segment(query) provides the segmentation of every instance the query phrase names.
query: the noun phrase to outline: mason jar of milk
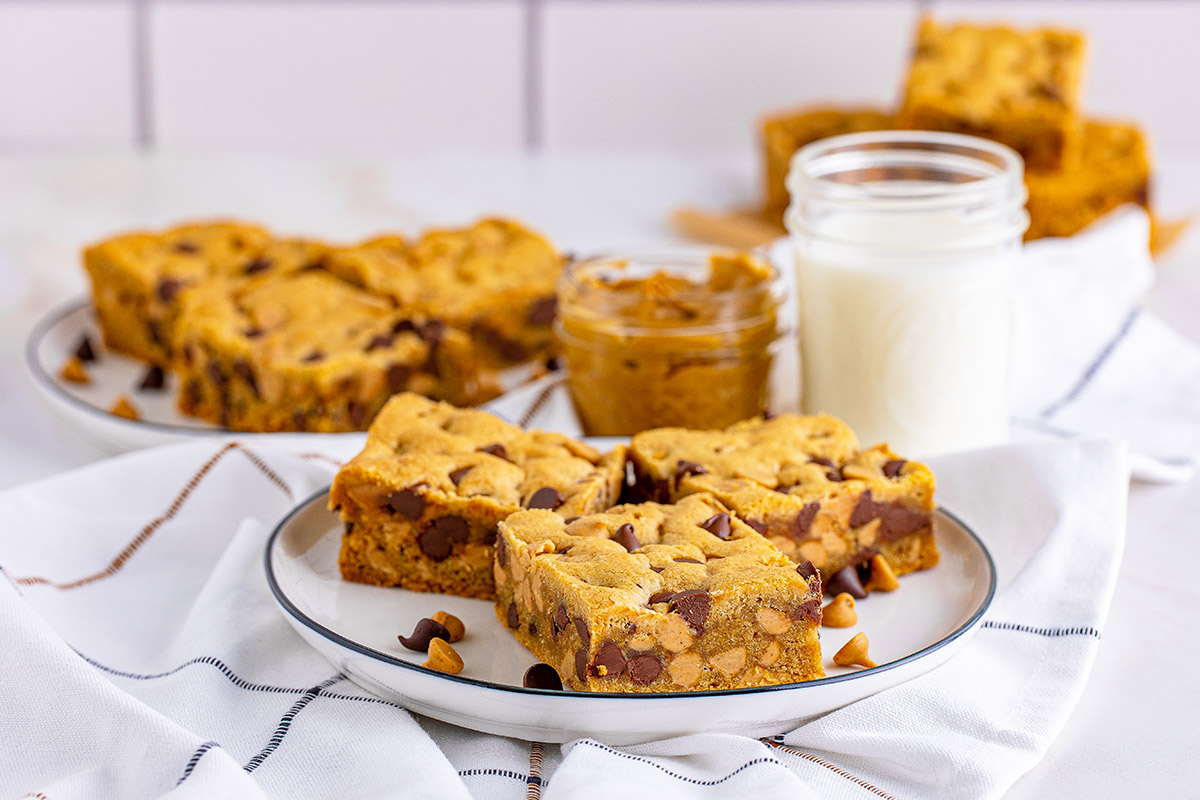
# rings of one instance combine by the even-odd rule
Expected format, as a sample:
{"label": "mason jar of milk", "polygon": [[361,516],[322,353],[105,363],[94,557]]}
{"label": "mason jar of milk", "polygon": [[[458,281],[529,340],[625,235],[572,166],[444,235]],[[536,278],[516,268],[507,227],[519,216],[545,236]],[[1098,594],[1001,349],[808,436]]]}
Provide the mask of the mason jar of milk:
{"label": "mason jar of milk", "polygon": [[785,220],[796,255],[799,287],[803,402],[806,413],[832,413],[849,422],[864,443],[887,442],[899,452],[916,457],[1000,443],[1008,436],[1013,275],[1027,221],[1021,157],[1004,145],[965,135],[917,131],[887,131],[840,136],[809,144],[793,156],[787,182],[792,201]]}

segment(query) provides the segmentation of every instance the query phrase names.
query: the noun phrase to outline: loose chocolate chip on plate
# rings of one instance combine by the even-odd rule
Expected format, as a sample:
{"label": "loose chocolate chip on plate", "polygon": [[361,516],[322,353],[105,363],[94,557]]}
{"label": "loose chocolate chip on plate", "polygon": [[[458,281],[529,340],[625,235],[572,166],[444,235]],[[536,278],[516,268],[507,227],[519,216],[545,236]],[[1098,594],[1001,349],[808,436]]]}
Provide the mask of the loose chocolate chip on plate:
{"label": "loose chocolate chip on plate", "polygon": [[641,653],[629,660],[627,668],[631,679],[636,684],[645,686],[650,684],[662,673],[662,663],[659,657],[651,653]]}
{"label": "loose chocolate chip on plate", "polygon": [[648,602],[651,606],[658,603],[669,603],[675,595],[674,592],[667,590],[663,590],[655,593],[649,597]]}
{"label": "loose chocolate chip on plate", "polygon": [[856,567],[848,564],[832,576],[824,587],[824,591],[831,596],[835,596],[841,593],[846,593],[857,599],[867,598],[868,594],[862,585]]}
{"label": "loose chocolate chip on plate", "polygon": [[563,504],[564,499],[560,492],[556,489],[551,487],[542,487],[533,493],[527,502],[526,507],[530,509],[547,509],[552,510],[557,508]]}
{"label": "loose chocolate chip on plate", "polygon": [[74,355],[82,361],[89,362],[96,360],[96,355],[91,343],[90,337],[84,334],[79,341],[75,350]]}
{"label": "loose chocolate chip on plate", "polygon": [[907,462],[901,459],[894,459],[886,462],[882,468],[883,473],[888,479],[896,478]]}
{"label": "loose chocolate chip on plate", "polygon": [[386,377],[389,389],[393,393],[397,393],[403,391],[407,385],[411,375],[411,368],[402,364],[393,364],[387,369]]}
{"label": "loose chocolate chip on plate", "polygon": [[719,539],[726,540],[730,537],[731,532],[730,521],[730,515],[726,513],[719,513],[700,523],[700,527],[711,533]]}
{"label": "loose chocolate chip on plate", "polygon": [[697,634],[702,634],[704,630],[704,624],[711,608],[712,597],[706,590],[694,589],[677,593],[672,600],[673,611],[678,614],[694,629]]}
{"label": "loose chocolate chip on plate", "polygon": [[544,663],[537,663],[528,668],[523,677],[523,686],[526,688],[548,690],[562,690],[561,678],[553,667]]}
{"label": "loose chocolate chip on plate", "polygon": [[640,548],[641,544],[637,538],[635,533],[634,526],[629,523],[623,523],[617,530],[612,539],[630,552]]}
{"label": "loose chocolate chip on plate", "polygon": [[627,660],[619,645],[609,639],[601,644],[592,663],[592,673],[598,677],[616,677],[624,673],[627,665]]}
{"label": "loose chocolate chip on plate", "polygon": [[244,271],[245,275],[251,275],[263,272],[269,270],[271,266],[271,260],[263,258],[258,258],[251,261],[245,266]]}
{"label": "loose chocolate chip on plate", "polygon": [[139,390],[160,390],[164,388],[165,384],[165,374],[163,369],[157,365],[151,365],[146,371],[141,381],[138,386]]}
{"label": "loose chocolate chip on plate", "polygon": [[417,622],[413,633],[408,637],[398,636],[400,643],[408,649],[421,652],[427,652],[432,638],[440,638],[448,641],[450,636],[448,630],[440,623],[430,618],[423,618]]}
{"label": "loose chocolate chip on plate", "polygon": [[471,466],[467,466],[452,471],[449,473],[449,477],[456,486],[459,485],[462,480],[465,476],[473,467]]}
{"label": "loose chocolate chip on plate", "polygon": [[494,443],[478,449],[481,452],[489,454],[505,460],[509,460],[506,449],[501,443]]}
{"label": "loose chocolate chip on plate", "polygon": [[537,299],[531,305],[527,317],[528,324],[533,325],[548,325],[553,321],[556,314],[557,306],[557,298],[552,295]]}
{"label": "loose chocolate chip on plate", "polygon": [[425,507],[425,500],[423,496],[410,488],[391,493],[387,498],[386,505],[392,513],[399,513],[411,520],[419,519],[422,515]]}

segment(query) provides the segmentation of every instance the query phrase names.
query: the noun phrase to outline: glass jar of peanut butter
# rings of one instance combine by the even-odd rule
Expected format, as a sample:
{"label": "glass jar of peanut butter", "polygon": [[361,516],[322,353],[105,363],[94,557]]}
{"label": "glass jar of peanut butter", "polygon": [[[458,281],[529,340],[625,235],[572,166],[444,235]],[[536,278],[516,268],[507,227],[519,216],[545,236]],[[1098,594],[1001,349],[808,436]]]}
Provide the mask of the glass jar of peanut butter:
{"label": "glass jar of peanut butter", "polygon": [[766,261],[743,253],[679,249],[606,254],[572,262],[559,282],[556,335],[567,364],[568,387],[587,435],[630,435],[654,427],[675,426],[702,429],[719,428],[764,412],[767,405],[772,367],[780,337],[778,314],[781,294],[777,273]]}

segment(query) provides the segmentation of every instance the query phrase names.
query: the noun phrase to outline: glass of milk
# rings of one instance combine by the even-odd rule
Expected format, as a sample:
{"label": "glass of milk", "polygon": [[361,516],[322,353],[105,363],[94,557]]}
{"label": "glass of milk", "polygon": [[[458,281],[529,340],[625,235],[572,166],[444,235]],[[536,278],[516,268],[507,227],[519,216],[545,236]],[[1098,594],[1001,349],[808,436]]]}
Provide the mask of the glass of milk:
{"label": "glass of milk", "polygon": [[787,182],[792,201],[785,218],[797,260],[800,314],[803,406],[807,413],[832,413],[849,422],[864,443],[887,442],[899,452],[916,457],[1000,443],[1008,436],[1013,274],[1027,222],[1021,157],[1003,145],[971,136],[921,131],[887,131],[836,136],[805,146],[793,156]]}

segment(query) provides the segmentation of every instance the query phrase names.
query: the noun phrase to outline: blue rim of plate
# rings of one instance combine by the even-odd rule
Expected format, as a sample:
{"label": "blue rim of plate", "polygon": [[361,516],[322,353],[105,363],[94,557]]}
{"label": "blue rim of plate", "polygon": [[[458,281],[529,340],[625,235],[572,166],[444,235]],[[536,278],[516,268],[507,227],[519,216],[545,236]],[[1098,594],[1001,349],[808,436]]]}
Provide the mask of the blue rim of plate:
{"label": "blue rim of plate", "polygon": [[757,687],[689,692],[620,693],[533,689],[443,673],[396,657],[361,644],[345,637],[313,619],[296,607],[282,590],[274,574],[272,556],[276,542],[295,517],[308,509],[316,501],[328,496],[330,487],[326,486],[299,503],[277,524],[267,541],[264,553],[264,564],[267,582],[271,592],[281,609],[294,619],[321,636],[340,646],[383,663],[467,685],[524,695],[535,695],[587,699],[619,699],[632,701],[690,696],[701,697],[731,696],[789,690],[810,689],[856,679],[865,674],[878,674],[915,661],[944,647],[976,627],[993,601],[997,586],[997,573],[991,554],[977,534],[958,517],[940,506],[935,510],[957,524],[978,547],[984,558],[988,571],[988,588],[980,605],[968,619],[952,632],[922,649],[894,661],[869,669],[802,682]]}
{"label": "blue rim of plate", "polygon": [[[73,395],[57,383],[43,365],[38,355],[38,350],[50,331],[69,317],[90,307],[92,302],[87,298],[80,298],[55,307],[35,325],[26,341],[25,354],[27,367],[34,380],[45,390],[77,409],[110,422],[135,428],[149,428],[181,435],[204,436],[255,435],[248,432],[240,432],[197,421],[195,426],[174,424],[141,419],[133,420],[118,416]],[[94,341],[99,336],[97,332],[88,330]],[[71,354],[64,352],[64,358]]]}

